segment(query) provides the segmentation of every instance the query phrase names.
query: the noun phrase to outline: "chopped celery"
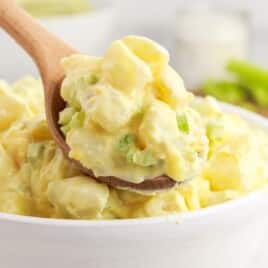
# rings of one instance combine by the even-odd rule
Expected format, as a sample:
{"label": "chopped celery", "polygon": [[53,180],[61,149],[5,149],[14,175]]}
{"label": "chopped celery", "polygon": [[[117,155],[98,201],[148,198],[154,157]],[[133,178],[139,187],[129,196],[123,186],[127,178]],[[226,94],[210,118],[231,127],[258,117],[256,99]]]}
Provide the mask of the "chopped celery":
{"label": "chopped celery", "polygon": [[65,123],[61,128],[62,132],[66,135],[68,131],[69,131],[74,128],[76,129],[82,127],[84,122],[85,116],[85,114],[84,113],[80,111],[81,112],[75,112],[71,118],[69,122],[70,123]]}
{"label": "chopped celery", "polygon": [[246,85],[250,84],[250,86],[254,85],[258,85],[268,89],[268,70],[266,70],[255,65],[245,62],[234,60],[233,60],[229,62],[227,66],[227,70],[235,75],[240,81]]}
{"label": "chopped celery", "polygon": [[75,109],[71,107],[68,107],[65,109],[60,113],[59,124],[63,125],[68,124],[71,120],[73,116],[75,113]]}
{"label": "chopped celery", "polygon": [[153,166],[158,164],[159,162],[159,160],[155,158],[155,156],[148,150],[140,151],[138,150],[133,156],[133,163],[140,166],[147,167]]}
{"label": "chopped celery", "polygon": [[210,95],[222,101],[237,104],[245,108],[256,111],[256,106],[263,108],[268,108],[268,71],[253,64],[237,60],[232,60],[226,65],[226,70],[233,75],[234,80],[230,81],[218,81],[210,80],[203,84],[203,94]]}
{"label": "chopped celery", "polygon": [[72,118],[71,123],[70,121],[71,128],[78,128],[82,126],[85,118],[85,116],[84,112],[76,112]]}
{"label": "chopped celery", "polygon": [[246,100],[247,96],[245,90],[241,87],[239,83],[235,82],[223,81],[217,81],[209,80],[204,84],[203,89],[203,90],[206,95],[210,95],[218,99],[219,100],[232,103],[240,103]]}
{"label": "chopped celery", "polygon": [[186,116],[187,115],[182,114],[184,115],[177,115],[177,124],[180,131],[187,133],[189,133],[190,128],[189,125],[188,120]]}
{"label": "chopped celery", "polygon": [[78,94],[81,89],[83,89],[87,88],[92,85],[96,84],[98,81],[98,79],[96,75],[91,73],[82,76],[78,78],[73,80],[71,83],[66,86],[63,86],[61,92],[62,95],[64,99],[71,107],[75,107],[75,109],[81,109],[80,103],[77,98],[78,98]]}
{"label": "chopped celery", "polygon": [[70,130],[70,125],[69,124],[64,126],[63,126],[60,128],[63,134],[66,135]]}
{"label": "chopped celery", "polygon": [[256,102],[256,104],[262,107],[267,108],[268,106],[268,70],[266,70],[257,66],[244,62],[232,60],[227,66],[227,70],[228,70],[234,74],[240,82],[242,84],[247,87],[252,99]]}
{"label": "chopped celery", "polygon": [[122,153],[126,153],[133,147],[135,147],[135,136],[132,134],[128,134],[124,135],[120,140],[119,143],[118,148]]}
{"label": "chopped celery", "polygon": [[251,95],[254,100],[260,107],[267,108],[268,106],[268,88],[263,88],[265,87],[255,85],[250,87],[250,91]]}
{"label": "chopped celery", "polygon": [[159,163],[159,160],[155,157],[151,151],[144,149],[146,150],[141,150],[136,146],[135,142],[136,138],[133,134],[125,134],[120,140],[118,145],[118,149],[120,152],[126,159],[128,163],[133,164],[144,167],[148,167],[156,165]]}
{"label": "chopped celery", "polygon": [[84,75],[79,79],[77,80],[79,84],[80,83],[84,83],[86,85],[93,85],[97,83],[98,81],[98,79],[96,75],[94,74],[87,74],[89,75]]}

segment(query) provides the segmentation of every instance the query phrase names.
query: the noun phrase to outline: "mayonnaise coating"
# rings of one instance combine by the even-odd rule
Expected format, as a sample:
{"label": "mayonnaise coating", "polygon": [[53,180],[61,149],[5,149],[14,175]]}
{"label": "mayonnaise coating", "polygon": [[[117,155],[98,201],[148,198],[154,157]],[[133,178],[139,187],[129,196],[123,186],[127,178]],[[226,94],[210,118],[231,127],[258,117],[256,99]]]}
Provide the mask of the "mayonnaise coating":
{"label": "mayonnaise coating", "polygon": [[[95,176],[113,176],[132,183],[139,183],[162,175],[166,175],[179,182],[200,176],[206,159],[208,148],[208,142],[205,131],[205,127],[201,118],[189,105],[193,95],[186,91],[182,79],[169,65],[169,54],[165,49],[153,41],[146,38],[135,36],[128,36],[112,43],[102,58],[74,55],[63,60],[62,64],[66,73],[66,77],[62,84],[61,93],[67,104],[66,108],[60,115],[60,123],[70,149],[70,157],[78,161],[87,168],[93,171]],[[198,135],[194,132],[198,128]]]}

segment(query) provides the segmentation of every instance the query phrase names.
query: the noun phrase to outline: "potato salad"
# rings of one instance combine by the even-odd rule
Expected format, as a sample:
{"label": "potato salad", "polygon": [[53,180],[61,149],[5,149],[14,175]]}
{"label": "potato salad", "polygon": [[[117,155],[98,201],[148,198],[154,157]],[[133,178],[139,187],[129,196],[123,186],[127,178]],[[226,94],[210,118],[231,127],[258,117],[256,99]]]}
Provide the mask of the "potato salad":
{"label": "potato salad", "polygon": [[266,187],[268,180],[268,135],[263,130],[251,125],[237,115],[224,112],[213,98],[202,99],[194,97],[185,90],[181,77],[168,65],[169,57],[167,51],[149,39],[133,36],[129,36],[112,44],[102,58],[79,55],[74,55],[62,61],[66,76],[60,92],[68,105],[60,116],[61,129],[71,149],[70,156],[93,170],[96,175],[114,175],[131,182],[137,183],[158,175],[166,174],[176,181],[189,180],[172,189],[156,193],[145,194],[112,188],[80,173],[64,156],[50,136],[44,113],[44,100],[41,81],[28,76],[12,84],[0,81],[0,212],[30,216],[71,219],[118,219],[160,216],[196,210],[235,199],[250,192]]}
{"label": "potato salad", "polygon": [[174,180],[179,182],[191,179],[201,174],[207,155],[208,143],[203,122],[199,114],[189,106],[193,96],[186,91],[181,78],[169,65],[169,54],[165,49],[149,39],[133,36],[129,36],[111,44],[103,58],[98,58],[80,55],[75,55],[63,60],[63,65],[66,75],[62,85],[61,93],[68,106],[60,115],[60,123],[70,149],[70,157],[80,162],[87,168],[92,170],[95,176],[113,176],[132,183],[140,183],[147,179],[151,179],[165,174]]}

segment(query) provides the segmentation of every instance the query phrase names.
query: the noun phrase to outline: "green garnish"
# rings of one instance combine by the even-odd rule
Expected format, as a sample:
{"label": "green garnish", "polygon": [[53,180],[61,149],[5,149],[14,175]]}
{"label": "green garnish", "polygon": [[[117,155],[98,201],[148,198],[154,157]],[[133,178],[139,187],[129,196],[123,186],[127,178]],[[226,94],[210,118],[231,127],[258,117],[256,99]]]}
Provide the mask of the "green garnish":
{"label": "green garnish", "polygon": [[189,133],[190,128],[189,125],[188,120],[186,116],[187,115],[177,115],[177,124],[180,131],[187,133]]}
{"label": "green garnish", "polygon": [[76,111],[75,109],[71,107],[68,107],[66,108],[60,113],[59,124],[62,125],[68,124],[71,120]]}
{"label": "green garnish", "polygon": [[118,145],[118,149],[123,153],[127,153],[132,147],[136,147],[134,146],[135,140],[135,136],[132,134],[127,134],[123,136],[120,140]]}
{"label": "green garnish", "polygon": [[247,97],[247,94],[244,88],[237,82],[231,82],[222,80],[218,81],[210,80],[204,84],[203,89],[203,90],[206,95],[210,95],[218,99],[219,100],[236,104],[246,101]]}
{"label": "green garnish", "polygon": [[243,61],[237,60],[230,60],[226,66],[226,70],[229,74],[230,79],[224,80],[209,80],[204,83],[202,87],[202,92],[204,95],[208,95],[212,96],[221,101],[228,102],[234,104],[239,105],[247,109],[254,111],[258,111],[258,108],[267,109],[268,107],[268,69],[263,68],[251,63]]}
{"label": "green garnish", "polygon": [[61,90],[61,94],[63,98],[69,105],[77,110],[81,110],[81,104],[78,97],[80,91],[86,89],[90,86],[95,85],[98,81],[98,77],[94,74],[89,73],[91,74],[82,75],[82,76],[72,80],[71,82],[67,83],[63,83],[62,89]]}
{"label": "green garnish", "polygon": [[73,128],[79,128],[83,125],[85,117],[85,115],[81,110],[80,104],[77,100],[76,94],[77,90],[75,89],[85,88],[90,85],[95,85],[98,81],[98,77],[94,74],[87,74],[89,75],[84,75],[78,79],[73,82],[72,86],[72,90],[70,96],[64,98],[70,102],[70,103],[72,107],[68,107],[61,112],[60,115],[59,124],[62,125],[61,129],[64,134],[66,135],[69,130]]}
{"label": "green garnish", "polygon": [[245,62],[237,60],[231,60],[227,65],[227,70],[233,74],[234,75],[235,75],[238,80],[247,85],[252,85],[259,86],[263,87],[267,89],[268,87],[268,70],[265,70],[265,69],[250,63]]}
{"label": "green garnish", "polygon": [[77,80],[76,83],[86,85],[84,86],[92,85],[96,84],[98,81],[98,79],[96,75],[94,74],[87,74],[89,75],[84,75]]}
{"label": "green garnish", "polygon": [[231,60],[227,66],[227,70],[233,74],[240,83],[240,84],[244,86],[248,92],[251,98],[261,107],[268,108],[268,71],[253,64],[235,60]]}
{"label": "green garnish", "polygon": [[133,154],[132,161],[133,163],[140,166],[147,167],[153,166],[159,163],[159,160],[155,158],[155,157],[152,153],[152,152],[144,150],[145,151],[139,151],[139,150],[134,153],[136,154]]}
{"label": "green garnish", "polygon": [[83,75],[80,79],[82,80],[80,80],[81,82],[86,84],[89,85],[93,85],[97,83],[98,81],[98,77],[94,74],[90,74],[88,75]]}
{"label": "green garnish", "polygon": [[135,135],[131,134],[126,134],[119,140],[118,147],[119,152],[124,156],[128,163],[133,164],[144,167],[148,167],[156,165],[159,163],[159,159],[158,159],[154,156],[152,152],[146,149],[145,150],[141,150],[137,147],[136,143],[136,139]]}
{"label": "green garnish", "polygon": [[62,132],[66,135],[68,131],[69,131],[74,128],[76,129],[82,127],[85,119],[85,115],[84,112],[78,111],[80,112],[75,112],[71,118],[70,118],[69,122],[66,122],[61,128]]}

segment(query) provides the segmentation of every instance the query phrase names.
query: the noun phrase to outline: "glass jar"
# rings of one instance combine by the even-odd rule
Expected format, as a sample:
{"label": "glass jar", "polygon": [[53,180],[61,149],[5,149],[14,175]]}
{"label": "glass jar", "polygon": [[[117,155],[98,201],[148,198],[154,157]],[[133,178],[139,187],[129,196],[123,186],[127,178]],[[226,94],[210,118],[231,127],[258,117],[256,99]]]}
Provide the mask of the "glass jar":
{"label": "glass jar", "polygon": [[238,59],[247,59],[249,55],[249,20],[246,11],[239,11],[235,10],[231,11],[222,10],[209,7],[205,7],[194,8],[184,10],[179,10],[177,13],[176,33],[175,56],[175,67],[185,81],[187,88],[191,90],[198,89],[206,79],[222,79],[226,76],[225,67],[228,61],[233,58]]}

